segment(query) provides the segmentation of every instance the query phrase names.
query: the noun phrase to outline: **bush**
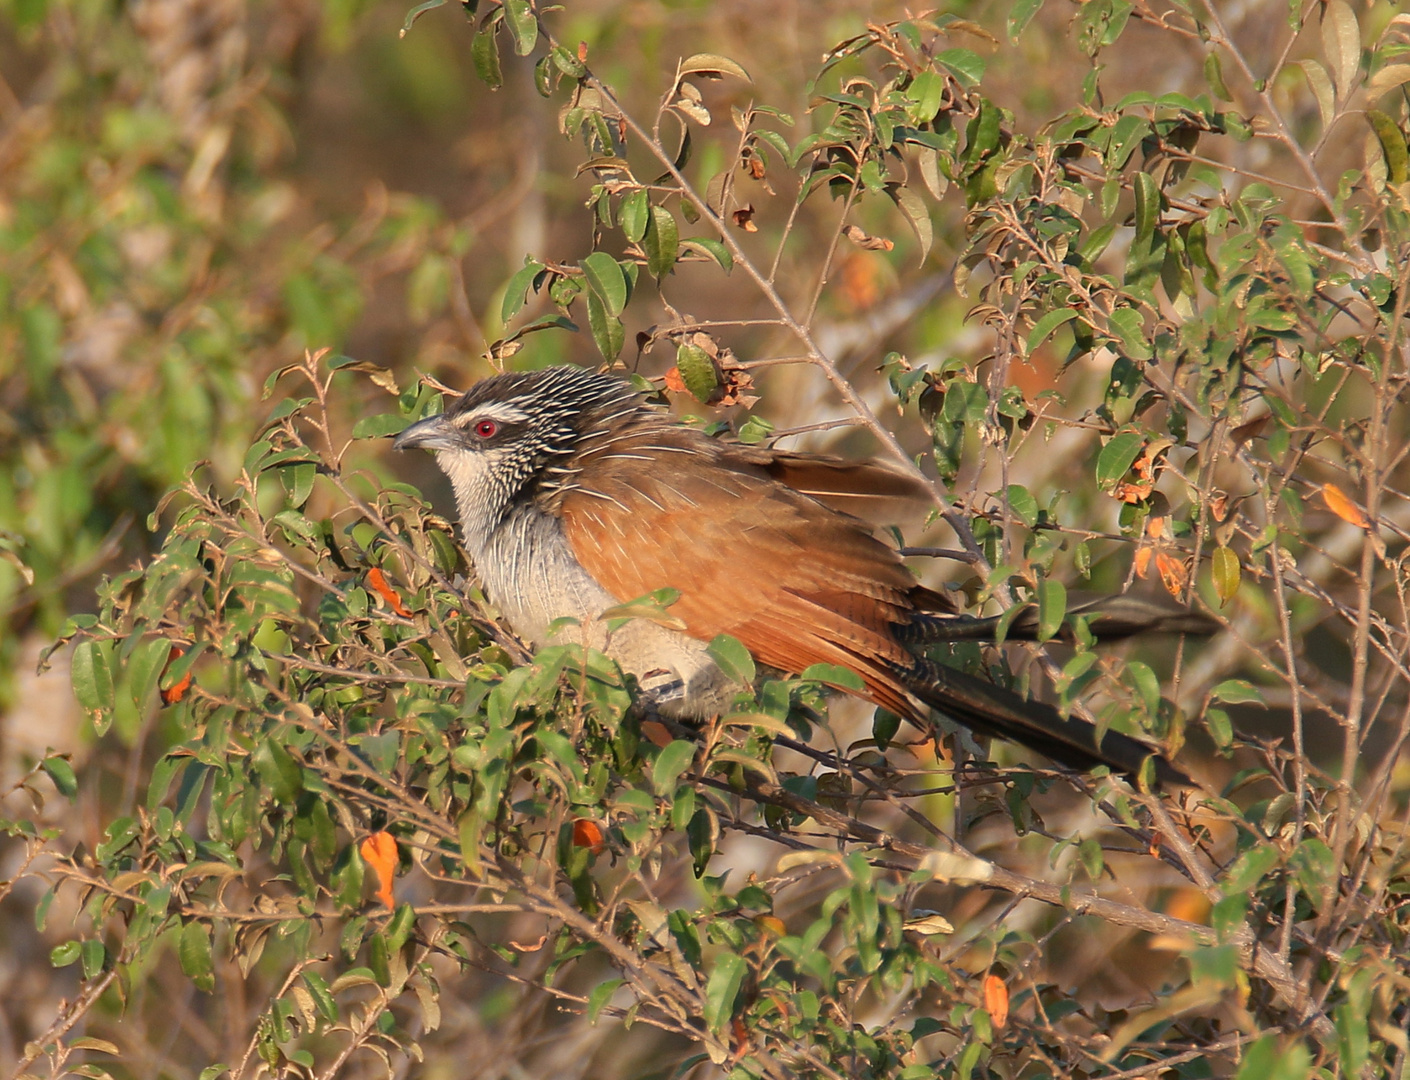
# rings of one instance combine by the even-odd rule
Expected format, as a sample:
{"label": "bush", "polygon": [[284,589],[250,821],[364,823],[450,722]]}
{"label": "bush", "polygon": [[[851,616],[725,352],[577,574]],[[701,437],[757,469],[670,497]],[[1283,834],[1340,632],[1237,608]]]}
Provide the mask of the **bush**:
{"label": "bush", "polygon": [[[464,1072],[466,1039],[507,1027],[494,1067],[678,1076],[706,1063],[737,1076],[1400,1075],[1406,1054],[1404,945],[1407,623],[1402,584],[1404,454],[1407,17],[1333,1],[1287,19],[1275,59],[1255,61],[1218,13],[1094,0],[1078,10],[1064,58],[1041,3],[851,27],[811,76],[806,124],[754,99],[748,66],[697,42],[653,92],[619,93],[595,72],[631,59],[611,38],[615,8],[583,22],[511,0],[471,8],[470,28],[407,17],[410,35],[455,34],[492,90],[526,66],[580,158],[574,176],[592,220],[577,260],[532,253],[482,320],[492,364],[556,358],[570,330],[713,423],[726,406],[746,441],[845,427],[901,462],[933,461],[937,541],[907,550],[961,565],[956,592],[996,611],[1030,603],[1054,632],[1067,614],[1067,581],[1162,590],[1215,612],[1226,631],[1207,644],[1097,650],[1078,622],[1068,646],[955,646],[946,658],[1182,753],[1201,790],[1148,795],[1102,775],[1070,777],[958,739],[957,748],[828,706],[819,682],[766,676],[736,710],[697,732],[642,721],[611,662],[565,645],[526,655],[478,594],[449,524],[409,485],[388,481],[368,443],[440,408],[441,383],[322,350],[268,376],[275,408],[232,483],[200,467],[152,517],[168,524],[156,555],[103,583],[98,613],[71,619],[73,689],[99,733],[161,733],[145,799],[88,847],[11,822],[49,893],[78,900],[84,921],[50,956],[81,971],[80,993],[24,1060],[125,1047],[97,1008],[175,963],[198,990],[259,1002],[257,1016],[221,1041],[204,1075],[391,1073],[424,1056],[429,1073]],[[411,278],[423,319],[454,317],[459,255],[422,260]],[[930,313],[950,262],[976,336]],[[1203,82],[1156,93],[1144,60],[1158,48]],[[79,782],[64,757],[39,764],[67,795]],[[1046,62],[1054,80],[1034,89],[1014,61]],[[110,1039],[64,1040],[84,1014]],[[815,383],[832,392],[832,419],[819,423]],[[597,30],[606,61],[569,36]],[[786,430],[790,399],[815,409]],[[346,401],[386,408],[353,421]],[[565,1065],[544,1042],[579,1048]]]}

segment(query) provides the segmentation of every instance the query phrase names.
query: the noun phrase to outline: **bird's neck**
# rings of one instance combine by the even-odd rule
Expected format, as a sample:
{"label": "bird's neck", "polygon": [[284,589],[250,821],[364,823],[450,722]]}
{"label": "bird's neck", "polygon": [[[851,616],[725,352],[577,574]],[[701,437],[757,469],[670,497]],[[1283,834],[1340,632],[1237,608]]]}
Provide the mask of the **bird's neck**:
{"label": "bird's neck", "polygon": [[437,454],[438,463],[451,482],[459,513],[464,543],[473,560],[478,561],[489,540],[504,521],[515,499],[517,490],[504,483],[504,478],[483,455],[452,451],[442,451]]}

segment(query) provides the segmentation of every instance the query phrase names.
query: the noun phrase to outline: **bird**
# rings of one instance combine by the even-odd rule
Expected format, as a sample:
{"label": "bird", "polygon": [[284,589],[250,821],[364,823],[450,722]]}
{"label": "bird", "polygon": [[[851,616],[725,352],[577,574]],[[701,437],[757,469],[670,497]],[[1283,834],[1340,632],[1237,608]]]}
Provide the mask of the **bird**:
{"label": "bird", "polygon": [[[620,376],[568,365],[492,375],[474,384],[442,413],[414,422],[395,436],[394,448],[430,450],[453,488],[465,549],[487,595],[516,634],[534,645],[575,640],[605,653],[636,679],[642,706],[666,718],[696,722],[727,711],[742,687],[715,661],[709,645],[720,634],[732,635],[766,667],[797,675],[815,664],[839,665],[859,675],[865,690],[850,691],[926,729],[933,709],[981,734],[1013,741],[1078,772],[1098,766],[1171,786],[1189,779],[1152,745],[1075,717],[926,656],[924,646],[952,640],[994,640],[999,620],[961,614],[949,598],[918,583],[896,549],[877,538],[866,516],[868,506],[919,494],[923,482],[896,467],[721,439],[678,421]],[[1209,633],[1212,621],[1192,609],[1159,607],[1129,596],[1077,607],[1100,639],[1149,632]],[[1037,617],[1026,611],[1010,622],[1007,639],[1038,639]],[[664,609],[635,603],[651,595],[675,597]],[[613,617],[644,609],[644,618]]]}

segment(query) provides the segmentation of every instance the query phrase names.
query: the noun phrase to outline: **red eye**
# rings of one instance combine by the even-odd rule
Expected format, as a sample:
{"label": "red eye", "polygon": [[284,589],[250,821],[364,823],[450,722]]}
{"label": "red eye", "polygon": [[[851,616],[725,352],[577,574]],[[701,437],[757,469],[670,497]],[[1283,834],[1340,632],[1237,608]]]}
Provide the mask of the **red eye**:
{"label": "red eye", "polygon": [[499,430],[499,424],[495,421],[491,419],[484,419],[477,422],[474,427],[474,433],[479,437],[483,439],[489,439],[495,436]]}

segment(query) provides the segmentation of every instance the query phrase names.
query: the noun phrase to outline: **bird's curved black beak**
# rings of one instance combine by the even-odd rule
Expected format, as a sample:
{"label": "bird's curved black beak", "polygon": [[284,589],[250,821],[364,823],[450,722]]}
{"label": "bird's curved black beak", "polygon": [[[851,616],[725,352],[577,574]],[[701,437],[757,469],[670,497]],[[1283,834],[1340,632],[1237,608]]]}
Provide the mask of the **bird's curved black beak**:
{"label": "bird's curved black beak", "polygon": [[403,450],[418,448],[434,451],[461,448],[462,443],[453,427],[448,423],[443,413],[423,419],[410,425],[397,435],[393,444],[394,449]]}

